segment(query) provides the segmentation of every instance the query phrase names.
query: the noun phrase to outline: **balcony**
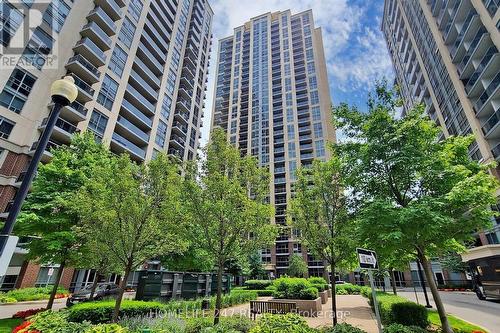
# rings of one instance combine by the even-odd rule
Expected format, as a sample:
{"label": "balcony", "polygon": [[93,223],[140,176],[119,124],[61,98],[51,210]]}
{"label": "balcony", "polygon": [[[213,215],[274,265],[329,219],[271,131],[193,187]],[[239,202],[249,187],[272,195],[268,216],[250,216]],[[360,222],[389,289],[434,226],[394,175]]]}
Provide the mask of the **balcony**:
{"label": "balcony", "polygon": [[139,44],[139,49],[138,47],[137,53],[140,57],[140,59],[146,63],[149,63],[150,66],[154,67],[154,70],[156,70],[155,74],[159,74],[163,73],[164,65],[160,63],[157,59],[149,50],[144,44],[145,43],[141,42]]}
{"label": "balcony", "polygon": [[[56,121],[51,137],[60,142],[66,143],[70,142],[73,134],[81,132],[76,126],[69,122],[60,118],[59,117]],[[48,117],[44,118],[39,128],[41,130],[45,129],[47,124]]]}
{"label": "balcony", "polygon": [[[121,18],[122,14],[121,7],[115,0],[96,0],[94,1],[97,6],[99,6],[104,9],[104,10],[109,16],[109,17],[115,21]],[[122,5],[124,1],[119,0]]]}
{"label": "balcony", "polygon": [[93,21],[97,23],[98,23],[102,30],[106,32],[109,36],[115,35],[117,30],[117,28],[114,22],[106,12],[100,7],[96,7],[96,8],[89,12],[88,16],[87,14],[87,18],[89,21]]}
{"label": "balcony", "polygon": [[186,135],[187,133],[188,127],[185,125],[184,125],[177,121],[174,121],[172,124],[172,131],[175,131],[181,134],[182,135]]}
{"label": "balcony", "polygon": [[191,106],[191,102],[189,100],[179,99],[178,99],[176,104],[178,108],[185,111],[186,112],[190,112]]}
{"label": "balcony", "polygon": [[75,85],[77,86],[79,92],[77,98],[79,101],[85,103],[91,101],[95,92],[95,90],[86,82],[74,74],[71,74],[75,81]]}
{"label": "balcony", "polygon": [[486,28],[480,28],[478,32],[472,41],[469,47],[461,61],[457,66],[458,71],[461,78],[462,78],[472,71],[474,69],[470,69],[473,67],[471,59],[474,59],[475,54],[479,54],[485,51],[490,41],[490,37],[489,33],[486,33]]}
{"label": "balcony", "polygon": [[181,84],[184,84],[188,89],[193,90],[194,88],[195,83],[194,80],[190,79],[189,79],[185,76],[181,76]]}
{"label": "balcony", "polygon": [[104,53],[93,41],[86,37],[85,37],[78,41],[73,49],[76,53],[82,55],[96,67],[99,67],[104,65],[106,61],[106,57]]}
{"label": "balcony", "polygon": [[[61,110],[61,112],[60,117],[71,122],[76,123],[85,120],[88,112],[88,109],[82,104],[76,101],[73,102],[73,103],[67,106],[64,106]],[[53,103],[50,103],[49,106],[51,108],[53,107]]]}
{"label": "balcony", "polygon": [[113,151],[122,152],[126,152],[130,154],[132,159],[138,161],[142,161],[145,159],[146,151],[139,147],[122,136],[115,132],[112,136],[111,143],[111,147]]}
{"label": "balcony", "polygon": [[470,97],[474,96],[478,89],[478,82],[480,82],[482,77],[490,77],[497,74],[499,63],[499,53],[495,46],[491,46],[483,57],[481,61],[474,72],[466,82],[465,87],[467,93]]}
{"label": "balcony", "polygon": [[[51,159],[53,155],[50,151],[57,148],[62,144],[60,143],[55,141],[51,139],[50,139],[42,156],[42,161],[43,163],[47,163]],[[32,157],[38,145],[38,141],[33,143],[28,154]]]}
{"label": "balcony", "polygon": [[134,59],[134,63],[133,70],[137,72],[143,79],[148,81],[152,86],[154,88],[160,88],[161,82],[160,78],[161,74],[157,75],[150,70],[148,66],[146,66],[142,60],[137,57]]}
{"label": "balcony", "polygon": [[491,152],[492,150],[492,154],[498,162],[499,159],[500,161],[500,143],[498,144],[493,148],[492,148]]}
{"label": "balcony", "polygon": [[121,113],[122,113],[128,117],[129,119],[133,119],[140,123],[142,128],[149,130],[152,128],[152,123],[153,121],[149,118],[141,111],[133,105],[126,99],[123,99],[121,107]]}
{"label": "balcony", "polygon": [[143,31],[141,38],[141,43],[147,47],[148,47],[148,51],[159,61],[165,61],[166,57],[166,53],[161,50],[153,37],[152,37],[145,31]]}
{"label": "balcony", "polygon": [[483,134],[484,134],[487,139],[491,139],[500,138],[500,110],[497,111],[491,116],[482,127]]}
{"label": "balcony", "polygon": [[184,148],[185,144],[185,139],[182,137],[176,134],[172,134],[170,139],[170,143],[176,146],[181,149]]}
{"label": "balcony", "polygon": [[130,76],[134,82],[138,85],[138,89],[144,94],[142,95],[148,95],[145,97],[149,97],[149,100],[157,100],[158,98],[158,92],[154,89],[136,72],[132,69]]}
{"label": "balcony", "polygon": [[148,144],[150,138],[149,134],[146,133],[138,127],[125,118],[119,114],[117,121],[115,131],[116,131],[125,138],[136,144],[140,145],[144,145]]}
{"label": "balcony", "polygon": [[184,124],[188,125],[190,116],[190,114],[186,112],[179,111],[176,110],[175,114],[174,112],[174,118],[184,123]]}
{"label": "balcony", "polygon": [[128,101],[132,102],[130,103],[145,113],[147,113],[151,116],[154,115],[155,111],[155,106],[150,102],[138,91],[132,86],[128,83],[125,93],[133,99]]}
{"label": "balcony", "polygon": [[183,149],[179,149],[171,147],[170,147],[167,152],[170,156],[171,155],[175,156],[182,160],[184,155],[184,151]]}
{"label": "balcony", "polygon": [[95,22],[90,22],[85,25],[80,32],[81,36],[89,38],[100,48],[105,51],[110,49],[112,44],[111,38],[109,38],[108,34]]}
{"label": "balcony", "polygon": [[101,74],[99,70],[80,54],[77,54],[69,59],[65,67],[68,71],[74,73],[87,82],[94,83],[98,82]]}
{"label": "balcony", "polygon": [[475,103],[473,107],[477,115],[480,116],[487,115],[499,108],[498,107],[500,103],[500,73],[498,73],[492,81],[488,85],[488,86]]}

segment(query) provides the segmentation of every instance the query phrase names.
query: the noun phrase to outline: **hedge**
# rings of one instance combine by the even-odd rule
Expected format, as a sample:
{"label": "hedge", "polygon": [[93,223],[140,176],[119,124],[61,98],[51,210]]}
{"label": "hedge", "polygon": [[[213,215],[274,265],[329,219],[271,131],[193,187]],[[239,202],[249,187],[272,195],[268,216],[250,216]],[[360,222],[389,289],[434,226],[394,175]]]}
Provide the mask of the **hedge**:
{"label": "hedge", "polygon": [[278,315],[264,314],[259,320],[257,326],[256,326],[250,330],[250,333],[288,333],[292,332],[297,333],[306,333],[317,332],[317,331],[309,327],[305,319],[297,314],[289,313],[284,315]]}
{"label": "hedge", "polygon": [[[146,301],[123,300],[120,312],[120,317],[132,317],[150,314],[151,313],[164,312],[179,313],[200,310],[202,305],[203,297],[195,300],[173,300],[166,303]],[[115,302],[114,300],[107,301],[87,302],[77,304],[68,309],[68,320],[72,322],[79,322],[88,321],[94,324],[109,322],[113,313]],[[256,291],[242,290],[235,290],[229,294],[223,295],[221,300],[222,308],[226,308],[231,306],[249,302],[251,300],[256,300],[258,295]],[[210,309],[215,309],[215,296],[209,298]]]}
{"label": "hedge", "polygon": [[[11,290],[6,293],[0,293],[0,303],[8,303],[26,301],[42,300],[49,299],[53,286],[48,286],[46,287],[33,287],[17,289]],[[66,295],[70,293],[65,289],[60,286],[57,291],[57,296],[60,297]]]}
{"label": "hedge", "polygon": [[273,284],[273,281],[269,280],[246,280],[244,284],[247,289],[252,290],[261,290],[265,289]]}
{"label": "hedge", "polygon": [[365,331],[359,328],[358,328],[346,323],[339,323],[334,327],[323,328],[320,332],[323,333],[366,333]]}
{"label": "hedge", "polygon": [[[77,304],[68,309],[68,320],[72,322],[80,322],[88,321],[94,324],[104,323],[109,322],[112,316],[115,305],[115,300],[110,301],[88,302]],[[120,311],[120,317],[127,316],[127,317],[144,316],[153,313],[165,311],[165,305],[159,302],[134,301],[132,300],[123,300]]]}
{"label": "hedge", "polygon": [[273,285],[275,286],[276,290],[273,294],[274,297],[278,299],[295,299],[310,300],[318,298],[318,289],[312,286],[312,285],[307,279],[301,278],[293,278],[283,277],[275,280]]}
{"label": "hedge", "polygon": [[[408,301],[407,299],[400,296],[393,295],[382,292],[377,292],[377,301],[378,301],[381,319],[384,325],[388,325],[393,323],[397,323],[409,326],[418,326],[423,328],[427,327],[429,323],[427,310],[424,306]],[[373,303],[372,296],[370,293],[368,298],[373,309]]]}

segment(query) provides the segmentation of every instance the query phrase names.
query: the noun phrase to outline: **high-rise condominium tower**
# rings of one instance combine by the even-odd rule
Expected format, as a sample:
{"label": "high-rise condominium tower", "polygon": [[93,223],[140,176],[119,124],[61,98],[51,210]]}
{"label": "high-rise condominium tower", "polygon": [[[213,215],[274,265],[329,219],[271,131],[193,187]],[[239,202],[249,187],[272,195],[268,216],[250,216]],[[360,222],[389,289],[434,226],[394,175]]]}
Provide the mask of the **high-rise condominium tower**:
{"label": "high-rise condominium tower", "polygon": [[270,187],[270,201],[275,207],[274,223],[284,227],[274,247],[262,250],[262,259],[269,270],[279,275],[286,272],[291,254],[300,254],[307,261],[310,275],[324,275],[323,262],[316,260],[306,252],[296,240],[296,232],[286,228],[286,210],[290,197],[297,167],[311,164],[313,159],[328,159],[327,141],[335,141],[335,133],[331,120],[331,105],[321,31],[315,27],[311,10],[293,15],[288,10],[283,12],[267,13],[252,19],[243,25],[235,28],[232,36],[220,40],[219,44],[215,96],[212,119],[212,126],[222,127],[227,133],[228,140],[239,148],[243,154],[255,156],[262,166],[268,167],[272,176]]}
{"label": "high-rise condominium tower", "polygon": [[[417,103],[423,103],[428,114],[442,129],[442,136],[474,134],[475,141],[470,148],[470,156],[478,161],[489,162],[500,159],[500,55],[498,50],[500,46],[500,20],[499,1],[492,0],[386,0],[382,26],[396,73],[396,78],[405,102],[406,109]],[[494,229],[478,233],[476,245],[498,244],[500,237],[500,219],[496,219]],[[500,169],[493,171],[498,178]],[[500,210],[499,204],[492,209]]]}
{"label": "high-rise condominium tower", "polygon": [[[197,150],[202,117],[211,40],[212,11],[207,0],[106,0],[84,1],[62,0],[3,0],[0,5],[0,41],[1,45],[0,72],[0,210],[4,219],[7,215],[12,201],[45,123],[50,109],[50,86],[53,81],[65,75],[72,75],[79,90],[77,101],[63,109],[48,146],[53,147],[69,143],[72,135],[85,130],[91,131],[116,153],[127,152],[134,161],[141,162],[152,158],[157,152],[162,151],[177,155],[182,159],[194,159]],[[46,284],[56,275],[50,267],[39,267],[24,261],[21,249],[14,256],[7,274],[0,282],[2,289]],[[74,283],[85,283],[94,278],[87,272],[74,272]],[[63,284],[68,288],[73,274],[72,269],[64,269]],[[46,151],[44,161],[50,159],[50,151]]]}

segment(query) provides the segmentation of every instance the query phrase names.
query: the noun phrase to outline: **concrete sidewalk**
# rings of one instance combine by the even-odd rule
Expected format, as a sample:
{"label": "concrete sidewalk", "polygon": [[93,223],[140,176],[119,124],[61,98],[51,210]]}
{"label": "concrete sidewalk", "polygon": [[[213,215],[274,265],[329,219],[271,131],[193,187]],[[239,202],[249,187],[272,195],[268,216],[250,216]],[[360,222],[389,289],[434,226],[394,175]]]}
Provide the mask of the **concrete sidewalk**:
{"label": "concrete sidewalk", "polygon": [[[378,333],[377,323],[369,305],[366,299],[359,295],[337,295],[337,311],[339,322],[345,322],[364,330],[368,333]],[[329,298],[328,302],[322,305],[322,310],[318,317],[304,317],[310,326],[316,328],[326,326],[332,326],[331,298]],[[224,316],[239,315],[250,317],[249,303],[244,304],[232,307],[222,310],[221,314]],[[260,297],[259,300],[267,300],[271,297]]]}

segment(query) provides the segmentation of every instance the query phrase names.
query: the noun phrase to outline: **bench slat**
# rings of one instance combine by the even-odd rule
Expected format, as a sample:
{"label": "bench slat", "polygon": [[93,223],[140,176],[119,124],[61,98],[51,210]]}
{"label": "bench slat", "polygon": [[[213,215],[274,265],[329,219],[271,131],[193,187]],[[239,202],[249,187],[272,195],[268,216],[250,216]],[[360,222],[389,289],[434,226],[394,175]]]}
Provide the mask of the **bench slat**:
{"label": "bench slat", "polygon": [[296,310],[296,303],[292,302],[282,302],[260,301],[250,301],[250,311],[254,316],[254,320],[257,314],[265,313],[282,314],[293,312]]}

